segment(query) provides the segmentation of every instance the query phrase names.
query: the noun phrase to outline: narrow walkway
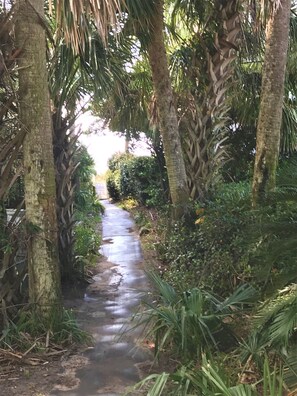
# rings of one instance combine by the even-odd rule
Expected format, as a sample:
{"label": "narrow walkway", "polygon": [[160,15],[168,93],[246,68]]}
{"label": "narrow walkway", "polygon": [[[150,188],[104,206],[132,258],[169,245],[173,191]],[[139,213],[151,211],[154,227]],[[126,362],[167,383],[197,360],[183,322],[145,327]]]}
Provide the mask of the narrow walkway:
{"label": "narrow walkway", "polygon": [[107,201],[103,201],[105,208],[105,214],[103,218],[103,242],[100,253],[107,259],[101,263],[102,272],[94,277],[94,282],[88,288],[83,301],[77,308],[79,320],[84,328],[92,334],[95,340],[95,347],[85,354],[87,360],[85,365],[77,370],[75,374],[77,385],[75,389],[63,391],[61,387],[51,395],[57,396],[93,396],[97,395],[116,396],[124,394],[125,388],[139,381],[139,373],[136,365],[150,358],[149,351],[135,346],[139,335],[135,330],[131,331],[130,318],[140,305],[149,288],[142,264],[142,257],[140,245],[138,238],[133,231],[134,223],[129,214]]}

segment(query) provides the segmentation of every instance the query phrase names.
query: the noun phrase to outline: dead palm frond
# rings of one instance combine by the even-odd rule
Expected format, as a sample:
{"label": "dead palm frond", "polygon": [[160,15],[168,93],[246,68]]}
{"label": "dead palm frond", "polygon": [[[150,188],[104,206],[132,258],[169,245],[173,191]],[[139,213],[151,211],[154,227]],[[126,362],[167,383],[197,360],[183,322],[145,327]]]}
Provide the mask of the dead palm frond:
{"label": "dead palm frond", "polygon": [[113,29],[116,30],[121,16],[121,11],[125,3],[124,0],[74,0],[50,0],[49,4],[51,12],[54,8],[58,32],[63,35],[67,44],[71,45],[76,53],[79,53],[80,49],[84,49],[84,45],[88,40],[90,28],[90,24],[94,24],[102,40],[105,44],[109,32]]}
{"label": "dead palm frond", "polygon": [[58,34],[65,38],[66,44],[71,45],[76,53],[84,49],[85,45],[88,41],[90,31],[95,27],[104,45],[107,45],[107,38],[109,33],[116,35],[126,29],[132,34],[137,31],[140,35],[147,35],[150,18],[153,18],[153,13],[155,0],[148,0],[141,2],[137,0],[78,0],[74,1],[70,0],[50,0],[50,11],[55,10],[55,15],[57,23]]}

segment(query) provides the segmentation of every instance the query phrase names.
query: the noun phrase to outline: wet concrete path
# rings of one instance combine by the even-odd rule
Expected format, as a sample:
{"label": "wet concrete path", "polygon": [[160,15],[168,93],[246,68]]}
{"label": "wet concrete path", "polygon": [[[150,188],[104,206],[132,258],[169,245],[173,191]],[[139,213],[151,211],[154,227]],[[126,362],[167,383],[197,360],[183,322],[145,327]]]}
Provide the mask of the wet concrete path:
{"label": "wet concrete path", "polygon": [[106,208],[102,223],[103,242],[101,252],[105,259],[100,265],[100,271],[94,278],[94,282],[89,286],[82,302],[78,302],[76,308],[78,319],[84,329],[93,335],[95,342],[94,348],[84,354],[82,361],[78,359],[77,368],[72,375],[73,385],[67,388],[67,379],[63,382],[63,377],[52,394],[56,396],[92,396],[96,395],[115,396],[124,394],[126,387],[139,381],[139,369],[138,365],[150,359],[150,352],[144,348],[137,346],[140,329],[131,331],[131,318],[140,306],[143,299],[148,295],[149,285],[143,269],[142,254],[139,240],[133,231],[134,223],[129,214],[125,211],[120,209],[106,200],[102,202]]}

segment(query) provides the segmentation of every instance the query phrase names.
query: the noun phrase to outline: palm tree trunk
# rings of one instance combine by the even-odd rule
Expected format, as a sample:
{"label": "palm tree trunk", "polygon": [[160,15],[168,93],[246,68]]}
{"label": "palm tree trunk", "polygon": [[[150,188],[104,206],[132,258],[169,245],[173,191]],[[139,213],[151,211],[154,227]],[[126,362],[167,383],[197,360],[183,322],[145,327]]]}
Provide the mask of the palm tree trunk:
{"label": "palm tree trunk", "polygon": [[74,159],[74,155],[76,151],[77,147],[76,143],[79,135],[75,133],[74,122],[74,118],[67,121],[61,117],[61,113],[59,112],[53,115],[54,135],[54,157],[56,173],[57,199],[58,235],[59,258],[61,265],[61,279],[71,282],[75,276],[74,269],[75,258],[74,253],[74,226],[75,222],[74,215],[74,206],[75,190],[76,186],[74,180],[74,175],[78,164]]}
{"label": "palm tree trunk", "polygon": [[148,50],[150,66],[151,66],[153,83],[155,92],[160,122],[160,129],[162,136],[170,191],[173,208],[173,214],[175,218],[181,217],[186,211],[189,195],[187,184],[187,179],[180,138],[179,134],[177,117],[169,73],[168,64],[164,40],[163,29],[164,25],[163,18],[163,0],[156,1],[156,12],[151,24],[150,41]]}
{"label": "palm tree trunk", "polygon": [[47,319],[54,309],[59,311],[61,306],[61,296],[57,241],[56,194],[52,139],[52,125],[48,86],[48,81],[46,65],[46,46],[44,26],[44,0],[17,0],[18,16],[16,26],[16,38],[18,47],[23,49],[18,61],[19,67],[19,86],[20,118],[21,126],[26,130],[26,134],[23,145],[24,159],[24,177],[26,216],[28,235],[28,262],[29,284],[29,299],[43,319]]}
{"label": "palm tree trunk", "polygon": [[265,56],[262,74],[262,81],[260,110],[257,128],[256,153],[253,179],[252,202],[254,207],[262,200],[267,192],[272,191],[275,187],[276,172],[279,154],[280,136],[284,87],[284,83],[289,35],[289,25],[291,0],[281,0],[279,5],[276,10],[272,10],[268,22],[266,34]]}
{"label": "palm tree trunk", "polygon": [[[224,130],[227,120],[228,105],[225,94],[233,83],[234,65],[241,38],[240,16],[239,11],[242,1],[234,0],[228,0],[224,2],[215,2],[216,12],[214,16],[217,24],[217,30],[214,35],[214,44],[211,51],[204,42],[205,60],[204,67],[207,71],[206,79],[208,87],[202,91],[200,86],[201,68],[196,73],[192,71],[192,81],[199,81],[195,88],[195,95],[189,95],[189,107],[181,122],[185,130],[185,150],[187,161],[187,168],[191,198],[202,201],[208,196],[210,188],[215,185],[220,168],[226,159],[225,149],[217,143],[225,141]],[[199,42],[203,41],[203,33],[209,38],[209,32],[203,32],[202,37],[199,37]],[[199,53],[195,63],[199,64],[201,55]]]}

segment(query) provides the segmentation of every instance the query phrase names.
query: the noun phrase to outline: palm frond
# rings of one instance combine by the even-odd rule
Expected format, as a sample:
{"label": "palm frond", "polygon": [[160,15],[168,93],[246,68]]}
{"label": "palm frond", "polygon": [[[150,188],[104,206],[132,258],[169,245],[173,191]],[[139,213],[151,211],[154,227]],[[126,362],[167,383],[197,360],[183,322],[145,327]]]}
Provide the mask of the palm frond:
{"label": "palm frond", "polygon": [[283,394],[283,378],[282,369],[277,369],[276,364],[273,369],[272,371],[270,367],[268,358],[266,357],[264,362],[263,373],[263,396],[282,396]]}
{"label": "palm frond", "polygon": [[221,303],[219,307],[220,311],[225,312],[232,312],[232,310],[234,314],[234,309],[237,308],[241,308],[241,310],[244,305],[250,305],[255,302],[256,302],[259,296],[258,292],[257,291],[254,287],[250,285],[244,284],[237,288],[232,295],[227,298]]}
{"label": "palm frond", "polygon": [[241,350],[240,357],[241,361],[245,364],[250,361],[254,362],[259,368],[262,366],[264,361],[266,352],[266,348],[268,347],[269,343],[267,339],[263,333],[256,331],[252,331],[247,338],[242,340],[240,344],[240,352]]}
{"label": "palm frond", "polygon": [[256,322],[258,325],[260,332],[266,332],[268,342],[274,347],[284,352],[286,350],[297,331],[297,284],[291,284],[291,285],[280,291],[276,298],[268,301],[268,303],[264,304],[257,316]]}
{"label": "palm frond", "polygon": [[[131,388],[131,392],[133,395],[135,390],[139,390],[148,389],[147,396],[161,396],[163,392],[163,391],[170,379],[170,374],[164,372],[160,374],[152,374],[148,376],[141,381],[139,382]],[[125,394],[126,395],[130,394],[130,390],[129,388]]]}
{"label": "palm frond", "polygon": [[150,273],[149,277],[157,293],[157,300],[152,303],[146,303],[147,308],[141,316],[142,322],[149,323],[149,336],[155,338],[155,351],[157,355],[165,348],[170,346],[178,356],[181,356],[186,359],[200,359],[203,351],[215,349],[226,348],[231,339],[233,343],[237,341],[233,333],[231,327],[226,324],[224,319],[232,317],[239,314],[239,310],[235,309],[250,301],[254,301],[255,293],[251,287],[241,287],[239,291],[234,293],[234,295],[224,300],[205,291],[203,289],[195,288],[190,289],[181,293],[177,293],[173,287],[163,280],[156,273]]}
{"label": "palm frond", "polygon": [[297,388],[297,358],[296,360],[297,352],[297,346],[296,345],[292,346],[291,346],[290,350],[287,355],[284,359],[283,374],[283,378],[284,382],[288,388],[292,391],[292,395],[296,394]]}
{"label": "palm frond", "polygon": [[275,366],[270,368],[269,360],[266,356],[260,369],[264,376],[256,383],[252,384],[233,384],[223,367],[216,364],[211,356],[207,357],[204,354],[199,368],[192,363],[182,366],[172,373],[152,374],[147,377],[139,383],[135,385],[134,390],[146,387],[147,395],[158,396],[163,394],[175,396],[191,396],[195,395],[206,396],[255,396],[260,394],[264,396],[282,396],[284,388],[283,376],[283,370]]}
{"label": "palm frond", "polygon": [[149,278],[152,283],[158,294],[162,299],[164,303],[165,303],[172,306],[178,302],[180,298],[178,296],[174,288],[168,283],[162,280],[159,275],[152,271],[147,273]]}
{"label": "palm frond", "polygon": [[219,394],[223,396],[249,396],[256,395],[256,393],[252,386],[244,384],[240,384],[235,386],[230,387],[228,379],[216,365],[212,362],[208,360],[204,357],[202,368],[203,374],[208,381],[210,387],[214,388],[212,392],[209,391],[204,393],[207,395],[214,395]]}

